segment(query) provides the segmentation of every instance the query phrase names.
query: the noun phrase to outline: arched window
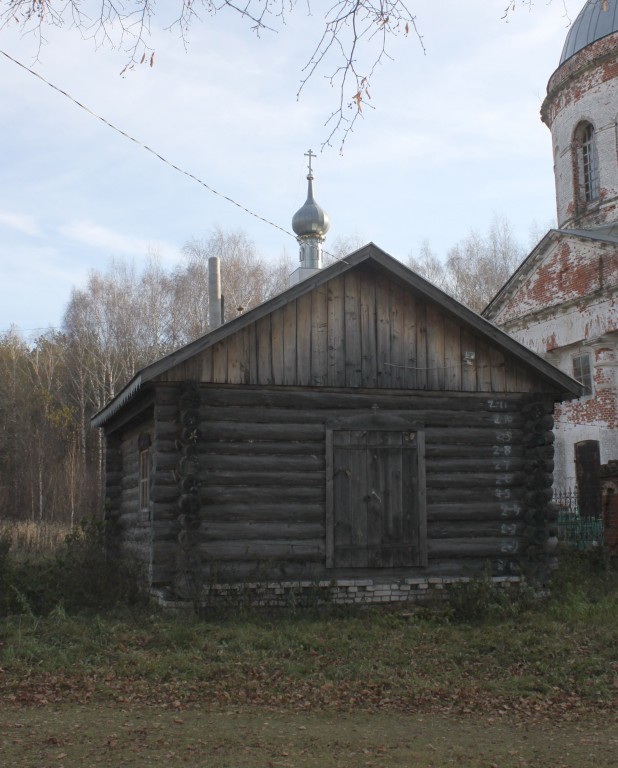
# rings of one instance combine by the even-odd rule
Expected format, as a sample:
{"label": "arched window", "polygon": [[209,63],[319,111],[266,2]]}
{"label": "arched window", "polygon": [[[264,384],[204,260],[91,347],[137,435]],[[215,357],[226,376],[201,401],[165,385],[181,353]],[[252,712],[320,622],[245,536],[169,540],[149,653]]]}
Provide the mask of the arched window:
{"label": "arched window", "polygon": [[588,203],[597,200],[599,196],[599,174],[595,130],[591,123],[585,122],[578,126],[575,133],[575,143],[577,166],[578,195],[581,203]]}

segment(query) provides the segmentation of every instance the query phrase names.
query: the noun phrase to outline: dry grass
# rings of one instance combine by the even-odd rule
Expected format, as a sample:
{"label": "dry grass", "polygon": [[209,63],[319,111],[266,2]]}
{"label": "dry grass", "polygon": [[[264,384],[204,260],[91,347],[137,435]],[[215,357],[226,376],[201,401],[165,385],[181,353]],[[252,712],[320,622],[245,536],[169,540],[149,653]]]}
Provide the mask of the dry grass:
{"label": "dry grass", "polygon": [[61,547],[70,531],[70,527],[64,524],[46,523],[39,523],[32,521],[0,521],[0,541],[5,540],[11,541],[9,552],[14,555],[42,555],[54,553]]}

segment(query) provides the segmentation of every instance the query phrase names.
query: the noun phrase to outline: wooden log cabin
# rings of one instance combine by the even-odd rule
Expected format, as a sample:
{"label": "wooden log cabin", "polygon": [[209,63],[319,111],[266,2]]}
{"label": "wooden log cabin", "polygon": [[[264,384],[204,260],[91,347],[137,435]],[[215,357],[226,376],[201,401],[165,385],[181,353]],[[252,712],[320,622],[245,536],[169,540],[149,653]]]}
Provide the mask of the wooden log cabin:
{"label": "wooden log cabin", "polygon": [[341,602],[414,600],[452,581],[467,579],[488,569],[494,579],[505,583],[530,573],[543,576],[556,542],[555,512],[551,505],[553,458],[552,414],[555,402],[580,396],[582,386],[375,246],[370,244],[141,371],[92,421],[105,430],[106,443],[106,510],[112,551],[129,553],[143,562],[152,588],[172,599],[212,599],[243,594],[258,602],[275,604],[313,594]]}

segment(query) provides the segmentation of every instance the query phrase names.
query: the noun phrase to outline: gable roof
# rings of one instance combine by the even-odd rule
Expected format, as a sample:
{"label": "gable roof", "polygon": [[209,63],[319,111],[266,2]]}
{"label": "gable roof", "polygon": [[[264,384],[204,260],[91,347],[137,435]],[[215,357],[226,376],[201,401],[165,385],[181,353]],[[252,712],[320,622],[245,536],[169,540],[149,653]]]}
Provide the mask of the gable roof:
{"label": "gable roof", "polygon": [[93,427],[102,427],[148,382],[230,336],[328,281],[362,265],[370,265],[390,277],[421,294],[485,339],[499,346],[547,380],[561,392],[569,396],[580,397],[581,385],[499,329],[490,322],[466,307],[370,242],[365,246],[240,316],[147,366],[137,373],[118,395],[90,420]]}
{"label": "gable roof", "polygon": [[551,229],[538,243],[484,309],[481,314],[490,321],[494,318],[504,302],[508,300],[519,287],[531,274],[537,268],[549,249],[566,237],[611,244],[618,245],[618,225],[608,225],[590,230],[578,229]]}

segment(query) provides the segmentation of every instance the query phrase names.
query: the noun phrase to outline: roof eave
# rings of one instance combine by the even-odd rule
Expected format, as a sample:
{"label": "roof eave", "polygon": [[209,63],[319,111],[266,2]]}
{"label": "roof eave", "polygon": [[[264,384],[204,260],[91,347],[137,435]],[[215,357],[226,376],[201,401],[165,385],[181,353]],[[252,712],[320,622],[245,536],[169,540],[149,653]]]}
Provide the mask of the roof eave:
{"label": "roof eave", "polygon": [[142,385],[142,377],[140,372],[122,389],[120,393],[116,396],[102,409],[91,418],[91,427],[96,428],[104,426],[127,402],[135,397]]}

